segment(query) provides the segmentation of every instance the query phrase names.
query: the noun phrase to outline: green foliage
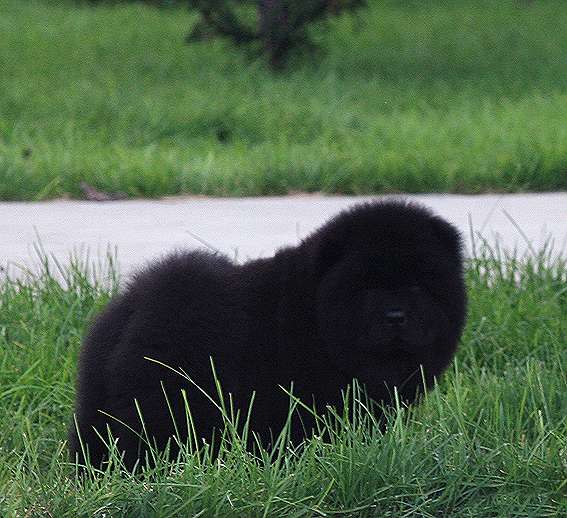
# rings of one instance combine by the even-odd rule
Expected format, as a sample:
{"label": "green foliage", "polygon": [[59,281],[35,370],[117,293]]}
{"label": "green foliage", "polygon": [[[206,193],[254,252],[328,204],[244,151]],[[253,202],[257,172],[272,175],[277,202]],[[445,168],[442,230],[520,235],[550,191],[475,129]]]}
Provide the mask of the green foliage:
{"label": "green foliage", "polygon": [[565,497],[567,474],[567,289],[567,267],[563,261],[552,261],[544,255],[519,260],[482,247],[466,269],[470,297],[469,320],[456,361],[421,405],[410,410],[399,408],[389,414],[387,431],[381,432],[356,391],[350,399],[354,418],[329,414],[321,424],[331,433],[327,443],[314,437],[301,451],[289,448],[284,437],[275,452],[246,453],[239,438],[230,429],[218,460],[213,461],[206,448],[197,453],[185,452],[176,465],[159,462],[154,469],[130,477],[111,469],[94,479],[77,479],[74,465],[67,461],[64,442],[72,408],[75,363],[81,336],[89,319],[106,303],[117,281],[96,282],[77,260],[71,270],[44,268],[39,276],[0,284],[0,515],[76,517],[131,516],[339,516],[525,516],[529,517],[564,516],[567,512]]}
{"label": "green foliage", "polygon": [[331,20],[329,30],[311,32],[321,51],[319,58],[296,56],[290,71],[273,76],[260,60],[252,63],[226,42],[214,41],[186,46],[181,37],[197,18],[185,8],[157,10],[141,4],[78,7],[70,2],[0,0],[0,199],[39,199],[64,195],[81,196],[79,184],[82,180],[102,191],[123,191],[132,196],[157,196],[191,192],[220,196],[278,194],[296,191],[317,191],[351,193],[448,191],[457,192],[544,190],[567,189],[567,32],[567,10],[554,0],[537,1],[524,8],[515,0],[456,2],[373,2],[361,21],[347,15]]}
{"label": "green foliage", "polygon": [[289,53],[297,47],[312,47],[308,34],[308,26],[325,18],[338,15],[343,12],[353,10],[366,5],[366,0],[148,0],[75,0],[80,5],[107,5],[137,2],[159,7],[187,6],[200,14],[200,18],[186,38],[187,43],[206,40],[216,37],[224,37],[238,45],[259,42],[259,47],[267,56],[271,69],[281,69],[285,64]]}
{"label": "green foliage", "polygon": [[[84,6],[105,5],[114,5],[122,3],[143,3],[153,7],[163,8],[166,7],[170,7],[187,6],[189,0],[74,0],[74,3]],[[62,3],[61,0],[52,0],[56,3]]]}
{"label": "green foliage", "polygon": [[[253,41],[261,41],[262,49],[267,55],[272,69],[281,69],[285,64],[289,53],[297,47],[311,44],[306,28],[313,23],[331,16],[335,16],[346,11],[351,11],[366,5],[366,0],[189,0],[189,5],[200,12],[201,19],[189,36],[188,41],[205,39],[211,36],[220,36],[228,38],[237,44],[249,43]],[[238,10],[242,5],[246,6],[253,5],[256,9],[256,17],[248,16],[253,21],[251,26],[238,17]]]}

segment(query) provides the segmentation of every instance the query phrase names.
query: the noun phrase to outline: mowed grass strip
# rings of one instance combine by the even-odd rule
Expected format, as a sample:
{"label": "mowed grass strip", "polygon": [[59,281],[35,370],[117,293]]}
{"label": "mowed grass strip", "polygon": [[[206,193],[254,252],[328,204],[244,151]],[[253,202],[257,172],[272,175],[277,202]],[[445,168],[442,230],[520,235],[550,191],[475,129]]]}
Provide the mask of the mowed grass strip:
{"label": "mowed grass strip", "polygon": [[320,191],[345,193],[450,191],[463,192],[567,189],[567,32],[567,11],[559,0],[533,2],[473,0],[465,2],[371,0],[369,8],[354,16],[346,15],[312,31],[320,52],[293,56],[289,71],[273,75],[258,56],[247,56],[229,44],[217,41],[186,45],[182,40],[197,17],[186,9],[158,9],[135,3],[93,6],[66,0],[0,0],[0,199],[41,199],[66,195],[81,197],[81,180],[99,189],[138,197],[190,193],[225,195],[282,194],[295,191]]}
{"label": "mowed grass strip", "polygon": [[333,419],[329,442],[313,439],[299,452],[284,444],[270,455],[262,451],[257,457],[245,452],[237,436],[223,446],[218,460],[211,460],[206,451],[182,456],[178,464],[157,463],[157,468],[133,477],[111,469],[95,479],[77,480],[75,467],[67,460],[65,438],[72,410],[77,353],[87,321],[108,302],[114,283],[93,282],[79,263],[65,271],[66,281],[57,283],[50,272],[20,282],[8,281],[0,285],[0,515],[76,517],[263,516],[411,516],[554,517],[567,515],[567,274],[565,263],[545,261],[542,257],[523,260],[512,258],[502,261],[486,250],[468,265],[467,280],[470,291],[469,320],[456,361],[420,407],[392,411],[384,433],[359,404],[355,419]]}

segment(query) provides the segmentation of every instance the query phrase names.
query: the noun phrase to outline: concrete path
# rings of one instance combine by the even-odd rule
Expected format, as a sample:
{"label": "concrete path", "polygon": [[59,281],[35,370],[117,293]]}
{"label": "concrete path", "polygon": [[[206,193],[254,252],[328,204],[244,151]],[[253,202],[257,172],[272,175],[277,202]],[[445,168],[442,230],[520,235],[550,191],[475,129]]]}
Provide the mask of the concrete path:
{"label": "concrete path", "polygon": [[[155,201],[143,200],[108,202],[69,201],[65,200],[33,203],[17,202],[0,203],[0,265],[15,273],[21,265],[33,266],[37,259],[33,248],[39,237],[46,252],[65,263],[72,251],[84,256],[88,249],[90,261],[104,260],[108,246],[117,247],[118,263],[124,274],[136,267],[173,249],[202,247],[205,243],[241,260],[252,257],[267,256],[283,245],[295,243],[340,210],[366,198],[307,196],[222,199],[191,197],[172,198]],[[492,195],[465,196],[443,195],[403,196],[423,203],[458,226],[464,234],[470,252],[471,223],[474,233],[481,233],[491,244],[498,240],[507,250],[517,247],[520,252],[540,249],[548,238],[553,239],[555,252],[567,255],[567,193]]]}

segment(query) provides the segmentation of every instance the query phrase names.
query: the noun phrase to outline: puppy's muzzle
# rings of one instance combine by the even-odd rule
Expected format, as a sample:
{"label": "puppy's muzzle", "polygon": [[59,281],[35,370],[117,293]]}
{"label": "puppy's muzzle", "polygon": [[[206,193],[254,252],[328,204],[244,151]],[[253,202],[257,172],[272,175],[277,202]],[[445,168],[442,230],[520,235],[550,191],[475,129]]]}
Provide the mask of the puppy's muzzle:
{"label": "puppy's muzzle", "polygon": [[402,309],[394,308],[396,309],[391,309],[386,312],[385,317],[386,322],[389,326],[397,328],[401,328],[405,326],[407,322],[406,313]]}

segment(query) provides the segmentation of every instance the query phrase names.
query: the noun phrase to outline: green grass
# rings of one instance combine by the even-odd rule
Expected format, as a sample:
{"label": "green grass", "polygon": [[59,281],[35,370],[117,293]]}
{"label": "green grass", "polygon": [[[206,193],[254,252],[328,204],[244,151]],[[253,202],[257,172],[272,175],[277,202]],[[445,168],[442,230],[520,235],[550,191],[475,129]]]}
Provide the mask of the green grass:
{"label": "green grass", "polygon": [[410,411],[401,408],[391,413],[386,433],[381,432],[369,415],[359,407],[358,421],[339,423],[326,444],[313,438],[301,453],[282,447],[270,457],[265,453],[256,458],[244,451],[238,440],[214,462],[205,454],[186,454],[176,466],[158,462],[157,468],[137,477],[122,476],[112,469],[93,480],[77,481],[75,467],[67,461],[65,450],[66,427],[71,415],[76,357],[86,322],[107,302],[116,282],[94,282],[79,264],[63,272],[67,280],[56,283],[53,273],[0,284],[0,517],[120,517],[221,516],[248,517],[317,516],[522,517],[567,516],[567,265],[538,258],[504,260],[485,249],[468,265],[467,280],[470,292],[469,320],[456,361],[422,405]]}
{"label": "green grass", "polygon": [[[64,195],[81,196],[79,183],[83,180],[104,191],[123,191],[133,196],[155,196],[188,192],[221,195],[255,195],[303,190],[351,193],[447,191],[463,192],[567,189],[567,31],[567,11],[560,0],[542,0],[537,2],[472,0],[466,2],[374,0],[360,18],[344,16],[331,22],[327,30],[313,30],[321,52],[295,56],[290,71],[273,76],[259,58],[248,58],[225,42],[185,45],[182,40],[196,16],[183,8],[159,10],[138,4],[91,7],[64,0],[0,0],[0,199],[40,199]],[[216,137],[219,132],[227,137],[223,143]]]}

